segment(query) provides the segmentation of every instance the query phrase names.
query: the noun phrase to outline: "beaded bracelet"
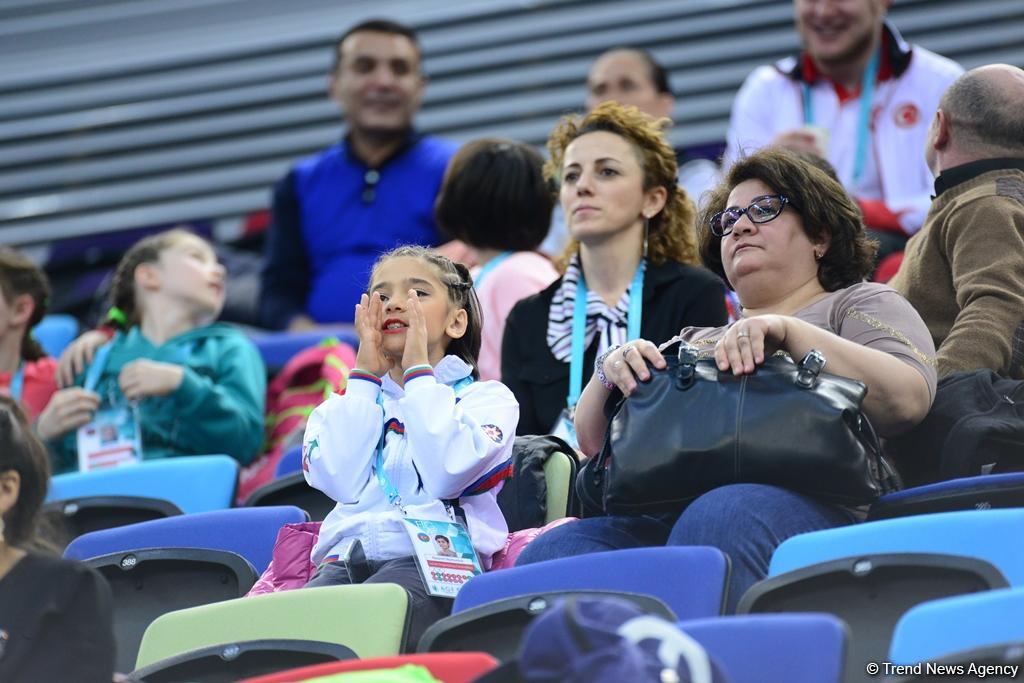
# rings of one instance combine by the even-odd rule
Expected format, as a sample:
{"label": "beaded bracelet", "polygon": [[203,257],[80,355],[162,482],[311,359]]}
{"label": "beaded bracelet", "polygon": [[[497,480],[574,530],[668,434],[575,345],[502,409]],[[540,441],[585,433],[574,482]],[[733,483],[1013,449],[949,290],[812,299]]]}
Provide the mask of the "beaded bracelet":
{"label": "beaded bracelet", "polygon": [[622,345],[613,345],[595,359],[595,364],[594,373],[600,383],[609,391],[613,391],[617,388],[615,384],[608,381],[604,371],[604,362],[612,352],[618,349]]}

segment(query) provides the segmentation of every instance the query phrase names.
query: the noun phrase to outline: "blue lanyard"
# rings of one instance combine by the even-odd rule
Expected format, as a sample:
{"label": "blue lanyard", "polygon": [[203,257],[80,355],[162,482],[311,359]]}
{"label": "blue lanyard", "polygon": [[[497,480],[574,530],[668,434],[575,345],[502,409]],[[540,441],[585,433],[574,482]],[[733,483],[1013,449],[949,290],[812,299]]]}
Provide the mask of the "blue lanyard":
{"label": "blue lanyard", "polygon": [[[567,404],[570,409],[574,408],[582,392],[583,382],[583,363],[588,290],[582,272],[577,285],[573,317],[569,392],[567,398]],[[639,338],[642,313],[642,305],[643,287],[646,264],[642,259],[634,275],[630,288],[630,297],[627,324],[627,336],[630,341]]]}
{"label": "blue lanyard", "polygon": [[24,362],[21,362],[12,377],[9,389],[11,398],[16,402],[20,402],[24,383]]}
{"label": "blue lanyard", "polygon": [[[374,463],[375,475],[390,504],[404,513],[404,508],[399,492],[390,479],[384,469],[384,458],[383,454],[386,431],[382,423],[381,433],[375,450]],[[465,387],[475,382],[471,375],[456,381],[451,387],[456,395]],[[382,395],[378,393],[377,404],[383,409],[383,402]]]}
{"label": "blue lanyard", "polygon": [[494,257],[480,268],[474,279],[474,288],[478,289],[486,276],[502,262],[512,255],[512,251],[504,251]]}
{"label": "blue lanyard", "polygon": [[[868,139],[870,131],[870,118],[875,85],[879,64],[880,49],[874,52],[865,69],[863,77],[859,105],[859,113],[857,139],[852,180],[854,184],[858,183],[863,173],[868,144]],[[812,125],[814,120],[811,87],[809,83],[803,83],[804,120],[806,124]]]}
{"label": "blue lanyard", "polygon": [[99,348],[96,352],[93,362],[88,368],[83,385],[86,390],[94,392],[98,384],[106,365],[108,357],[112,347],[112,342],[108,342]]}

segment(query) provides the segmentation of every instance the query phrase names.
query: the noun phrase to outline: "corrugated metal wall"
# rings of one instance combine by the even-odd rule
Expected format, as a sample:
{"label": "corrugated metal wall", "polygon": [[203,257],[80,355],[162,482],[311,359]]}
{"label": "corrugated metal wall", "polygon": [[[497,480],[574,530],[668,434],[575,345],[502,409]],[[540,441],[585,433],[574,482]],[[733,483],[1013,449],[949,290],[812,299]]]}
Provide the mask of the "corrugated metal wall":
{"label": "corrugated metal wall", "polygon": [[[64,237],[198,219],[237,217],[267,206],[270,184],[293,160],[333,142],[341,130],[339,113],[324,93],[333,40],[346,26],[370,16],[393,16],[420,28],[430,82],[418,125],[424,130],[461,140],[484,135],[501,135],[541,144],[559,115],[582,106],[585,74],[593,57],[608,47],[627,43],[647,47],[670,69],[678,100],[673,142],[680,146],[702,146],[722,141],[734,92],[751,68],[796,50],[791,3],[785,0],[377,0],[74,0],[0,0],[0,217],[0,242],[30,244]],[[890,16],[908,39],[971,66],[997,61],[1024,65],[1024,3],[1020,0],[896,0]]]}

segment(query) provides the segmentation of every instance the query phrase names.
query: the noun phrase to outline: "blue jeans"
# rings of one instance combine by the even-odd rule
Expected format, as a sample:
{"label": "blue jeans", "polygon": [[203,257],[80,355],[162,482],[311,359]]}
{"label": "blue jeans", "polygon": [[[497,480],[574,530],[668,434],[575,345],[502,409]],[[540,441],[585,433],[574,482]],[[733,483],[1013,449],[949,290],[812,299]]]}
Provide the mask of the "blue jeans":
{"label": "blue jeans", "polygon": [[557,558],[610,550],[663,545],[686,546],[700,545],[717,547],[730,557],[731,565],[727,601],[727,613],[732,613],[743,594],[749,587],[766,576],[772,553],[783,540],[800,533],[843,526],[857,520],[847,509],[778,487],[759,484],[734,484],[715,489],[695,499],[674,522],[671,518],[613,516],[584,519],[557,527],[533,540],[517,559],[517,566]]}

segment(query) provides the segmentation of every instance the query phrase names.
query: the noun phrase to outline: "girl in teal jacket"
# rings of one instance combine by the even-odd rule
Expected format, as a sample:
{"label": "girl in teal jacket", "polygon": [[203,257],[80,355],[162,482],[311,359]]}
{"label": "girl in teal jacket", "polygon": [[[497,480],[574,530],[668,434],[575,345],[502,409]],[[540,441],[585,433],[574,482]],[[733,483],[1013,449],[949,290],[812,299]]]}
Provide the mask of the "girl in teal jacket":
{"label": "girl in teal jacket", "polygon": [[[141,433],[142,457],[146,460],[179,455],[224,453],[245,464],[253,460],[262,444],[266,370],[256,348],[242,333],[227,325],[212,323],[223,309],[225,272],[207,241],[187,231],[176,229],[145,238],[132,247],[123,257],[114,275],[112,320],[121,327],[108,344],[98,350],[91,364],[75,380],[106,403],[121,404],[136,412]],[[78,435],[75,430],[50,445],[55,455],[55,472],[79,468]],[[92,404],[78,408],[69,405],[68,410],[93,410]],[[102,440],[102,430],[95,437]]]}

